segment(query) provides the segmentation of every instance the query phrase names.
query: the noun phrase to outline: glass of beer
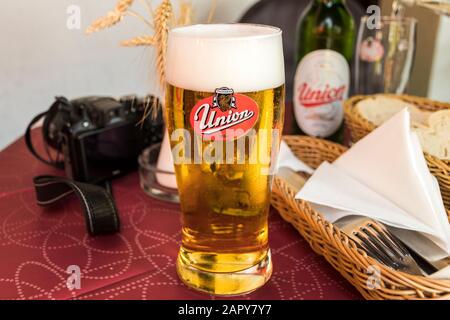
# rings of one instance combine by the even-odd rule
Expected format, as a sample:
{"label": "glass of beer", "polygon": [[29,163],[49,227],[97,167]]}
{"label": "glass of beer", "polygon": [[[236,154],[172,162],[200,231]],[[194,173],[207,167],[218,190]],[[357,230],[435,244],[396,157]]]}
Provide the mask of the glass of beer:
{"label": "glass of beer", "polygon": [[246,24],[210,24],[175,28],[169,32],[166,68],[166,122],[170,138],[182,212],[182,243],[177,261],[177,273],[184,283],[198,290],[219,295],[236,295],[252,291],[267,283],[273,270],[268,242],[268,216],[273,175],[279,147],[284,116],[284,66],[281,29],[269,26]]}

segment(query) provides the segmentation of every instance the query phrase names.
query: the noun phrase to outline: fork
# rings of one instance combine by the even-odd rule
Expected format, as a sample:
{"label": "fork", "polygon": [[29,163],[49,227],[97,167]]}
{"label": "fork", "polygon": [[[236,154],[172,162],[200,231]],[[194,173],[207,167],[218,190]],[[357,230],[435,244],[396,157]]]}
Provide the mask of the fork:
{"label": "fork", "polygon": [[359,247],[366,251],[368,255],[385,265],[393,269],[416,275],[425,275],[425,274],[412,256],[407,248],[401,243],[399,239],[388,230],[382,223],[366,217],[360,217],[350,216],[337,221],[336,224],[344,233],[356,242]]}

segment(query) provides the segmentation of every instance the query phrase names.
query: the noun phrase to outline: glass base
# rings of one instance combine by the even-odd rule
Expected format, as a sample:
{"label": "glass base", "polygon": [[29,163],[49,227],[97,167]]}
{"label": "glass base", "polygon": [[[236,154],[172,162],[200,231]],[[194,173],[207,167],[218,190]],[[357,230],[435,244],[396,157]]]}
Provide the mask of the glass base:
{"label": "glass base", "polygon": [[[268,281],[272,273],[272,264],[270,250],[267,250],[267,253],[261,261],[252,267],[236,272],[215,272],[207,271],[196,268],[190,264],[184,256],[181,250],[178,256],[177,263],[177,272],[181,280],[188,286],[197,290],[216,295],[227,296],[239,295],[251,292],[261,287]],[[221,267],[227,268],[226,265]]]}

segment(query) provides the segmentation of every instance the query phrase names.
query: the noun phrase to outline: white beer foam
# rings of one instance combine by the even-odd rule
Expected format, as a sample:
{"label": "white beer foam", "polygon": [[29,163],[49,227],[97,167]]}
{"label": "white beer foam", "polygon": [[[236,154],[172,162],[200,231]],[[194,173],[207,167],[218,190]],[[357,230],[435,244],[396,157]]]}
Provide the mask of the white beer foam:
{"label": "white beer foam", "polygon": [[200,25],[189,26],[172,29],[169,34],[167,56],[166,79],[169,84],[189,90],[211,92],[220,87],[230,87],[236,92],[251,92],[278,87],[285,83],[283,52],[281,30],[274,27],[250,24],[212,24]]}

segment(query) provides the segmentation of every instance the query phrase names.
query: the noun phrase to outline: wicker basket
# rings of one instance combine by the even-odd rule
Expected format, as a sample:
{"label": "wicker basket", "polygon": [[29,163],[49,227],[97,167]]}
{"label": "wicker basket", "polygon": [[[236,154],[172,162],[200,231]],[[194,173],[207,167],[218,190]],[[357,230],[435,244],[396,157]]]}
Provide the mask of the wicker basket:
{"label": "wicker basket", "polygon": [[[357,248],[356,244],[331,223],[327,222],[320,213],[312,209],[308,202],[294,199],[295,191],[281,179],[277,178],[275,180],[272,198],[272,204],[286,221],[290,222],[307,241],[315,252],[321,255],[337,270],[367,299],[450,299],[450,280],[434,280],[419,276],[415,276],[396,271],[379,263],[373,259],[367,256],[365,252]],[[309,137],[291,136],[285,136],[284,139],[296,155],[311,167],[316,168],[325,160],[332,161],[345,151],[345,147],[326,141]],[[378,286],[370,290],[373,276],[370,272],[376,266],[380,272],[381,278]]]}
{"label": "wicker basket", "polygon": [[[356,104],[360,101],[371,96],[354,96],[346,101],[344,104],[345,119],[346,125],[349,129],[351,141],[355,142],[359,140],[376,128],[374,124],[362,117],[356,108]],[[440,188],[442,196],[446,209],[450,209],[450,161],[446,160],[442,160],[424,152],[430,172],[437,178]],[[396,98],[415,105],[422,110],[434,111],[450,109],[450,103],[443,103],[425,98],[403,95],[383,94],[383,96]]]}

